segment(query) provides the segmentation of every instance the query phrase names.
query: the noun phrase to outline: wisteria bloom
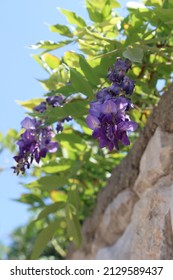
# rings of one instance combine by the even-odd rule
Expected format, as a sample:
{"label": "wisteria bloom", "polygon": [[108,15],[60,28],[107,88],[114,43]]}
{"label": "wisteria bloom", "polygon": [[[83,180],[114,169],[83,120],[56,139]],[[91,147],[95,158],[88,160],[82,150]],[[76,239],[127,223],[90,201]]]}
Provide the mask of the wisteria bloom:
{"label": "wisteria bloom", "polygon": [[131,95],[136,84],[126,76],[127,71],[131,68],[131,63],[129,60],[125,60],[118,59],[113,68],[109,69],[108,78],[114,83],[108,88],[104,88],[97,92],[96,96],[96,100],[91,102],[90,105],[89,114],[86,119],[87,124],[89,128],[93,130],[92,136],[99,141],[100,149],[107,146],[111,152],[115,146],[116,149],[119,149],[119,141],[124,145],[129,145],[130,143],[127,133],[136,130],[138,126],[136,122],[130,120],[130,118],[127,112],[134,107],[129,97],[127,99],[126,95]]}
{"label": "wisteria bloom", "polygon": [[44,126],[44,124],[39,120],[34,119],[32,118],[26,117],[21,123],[22,128],[25,129],[24,133],[22,134],[20,139],[17,143],[17,144],[19,148],[19,153],[14,158],[17,163],[16,167],[12,167],[17,175],[21,172],[21,173],[25,173],[26,168],[30,168],[31,163],[35,159],[36,162],[39,163],[41,158],[44,158],[48,152],[52,153],[56,152],[58,148],[58,144],[57,142],[53,142],[52,139],[55,135],[55,134],[50,126]]}
{"label": "wisteria bloom", "polygon": [[61,94],[57,95],[59,96],[51,96],[46,98],[46,102],[53,107],[58,107],[63,105],[65,101],[65,96]]}
{"label": "wisteria bloom", "polygon": [[42,102],[37,106],[34,107],[34,110],[40,112],[38,113],[42,113],[45,112],[47,108],[46,103],[44,100],[43,102]]}
{"label": "wisteria bloom", "polygon": [[[39,105],[34,107],[34,110],[40,113],[44,113],[46,111],[47,107],[47,106],[56,107],[62,107],[64,104],[66,100],[65,96],[62,94],[58,94],[60,95],[50,96],[46,98],[46,101],[41,102]],[[63,130],[63,124],[66,120],[68,122],[72,120],[72,117],[70,116],[67,117],[62,119],[57,122],[56,129],[57,133],[61,133]]]}

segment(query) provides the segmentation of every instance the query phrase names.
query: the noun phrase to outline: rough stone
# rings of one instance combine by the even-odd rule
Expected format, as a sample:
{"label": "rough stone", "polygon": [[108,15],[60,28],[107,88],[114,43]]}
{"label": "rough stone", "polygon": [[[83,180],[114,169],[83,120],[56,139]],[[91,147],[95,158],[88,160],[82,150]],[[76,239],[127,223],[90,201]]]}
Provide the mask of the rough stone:
{"label": "rough stone", "polygon": [[[166,175],[167,174],[169,174],[172,161],[173,161],[173,134],[168,133],[163,131],[158,127],[149,142],[144,153],[143,154],[141,158],[140,165],[140,172],[138,177],[134,185],[134,190],[137,194],[139,197],[147,188],[152,187],[152,186],[158,179],[159,178]],[[169,178],[164,178],[165,184],[167,180],[169,184]]]}
{"label": "rough stone", "polygon": [[[167,92],[162,96],[160,101],[151,114],[144,129],[140,134],[138,139],[129,153],[119,166],[114,169],[106,187],[99,194],[96,208],[92,216],[85,221],[83,228],[83,245],[80,251],[71,250],[68,259],[156,259],[160,260],[169,259],[173,260],[173,109],[173,83]],[[126,170],[126,176],[124,176],[124,170]]]}
{"label": "rough stone", "polygon": [[130,220],[134,204],[137,199],[136,195],[130,189],[126,189],[118,194],[113,201],[109,204],[104,213],[100,226],[97,231],[97,235],[108,245],[112,244],[121,236]]}
{"label": "rough stone", "polygon": [[126,259],[126,260],[131,258],[130,252],[132,239],[133,235],[133,229],[132,224],[129,224],[126,229],[121,238],[111,246],[102,248],[98,250],[95,258],[98,260],[121,260]]}
{"label": "rough stone", "polygon": [[[164,185],[160,186],[158,182],[154,187],[146,191],[136,205],[134,209],[134,213],[132,218],[133,232],[133,239],[131,245],[131,259],[173,259],[173,240],[171,236],[169,242],[168,242],[165,242],[167,231],[165,225],[168,216],[170,212],[171,197],[172,193],[173,186],[165,187]],[[171,244],[171,248],[167,245],[169,243]],[[172,255],[169,251],[172,250]],[[170,220],[169,223],[171,225]]]}
{"label": "rough stone", "polygon": [[171,224],[170,208],[171,204],[171,197],[173,190],[173,185],[168,187],[163,186],[161,187],[156,184],[153,188],[146,191],[139,201],[135,205],[132,217],[131,222],[127,227],[124,233],[115,244],[109,247],[102,248],[98,251],[96,255],[96,259],[164,259],[173,259],[173,236]]}

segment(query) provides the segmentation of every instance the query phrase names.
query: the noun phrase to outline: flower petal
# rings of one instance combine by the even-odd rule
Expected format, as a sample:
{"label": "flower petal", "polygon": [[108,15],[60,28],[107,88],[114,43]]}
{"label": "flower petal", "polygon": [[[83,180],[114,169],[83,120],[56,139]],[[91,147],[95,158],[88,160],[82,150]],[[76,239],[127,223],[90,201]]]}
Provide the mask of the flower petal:
{"label": "flower petal", "polygon": [[101,109],[101,111],[104,115],[105,114],[115,113],[116,114],[118,110],[117,111],[117,106],[113,101],[109,100],[107,101],[105,101],[102,106]]}
{"label": "flower petal", "polygon": [[22,128],[29,129],[35,129],[35,125],[34,120],[28,117],[25,117],[25,118],[21,123]]}
{"label": "flower petal", "polygon": [[100,122],[98,118],[94,116],[90,115],[88,115],[86,119],[86,122],[89,128],[91,128],[93,131],[95,128],[99,128],[100,126]]}
{"label": "flower petal", "polygon": [[50,153],[55,153],[58,149],[58,143],[56,142],[50,142],[46,147]]}
{"label": "flower petal", "polygon": [[136,130],[138,126],[136,122],[130,121],[123,121],[118,124],[118,129],[122,131],[135,131]]}
{"label": "flower petal", "polygon": [[126,146],[131,144],[130,143],[130,142],[127,135],[125,131],[122,133],[122,136],[120,140],[122,144]]}

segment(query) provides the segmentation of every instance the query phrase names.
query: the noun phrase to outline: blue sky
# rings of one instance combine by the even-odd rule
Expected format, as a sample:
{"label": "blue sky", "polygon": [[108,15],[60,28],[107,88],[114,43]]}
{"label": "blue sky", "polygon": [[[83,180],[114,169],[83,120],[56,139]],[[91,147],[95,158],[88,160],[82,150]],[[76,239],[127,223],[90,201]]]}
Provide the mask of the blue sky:
{"label": "blue sky", "polygon": [[[37,97],[41,97],[45,92],[36,79],[36,78],[43,79],[47,77],[45,72],[41,68],[31,57],[32,50],[26,47],[41,40],[47,40],[58,41],[60,37],[55,33],[50,33],[48,26],[43,23],[54,24],[58,23],[65,24],[65,17],[59,13],[56,7],[60,7],[75,11],[82,16],[86,18],[87,14],[82,0],[78,0],[74,1],[70,0],[27,0],[23,1],[19,0],[12,1],[10,0],[0,1],[0,30],[1,42],[0,46],[1,62],[1,73],[0,77],[1,91],[0,116],[0,131],[5,134],[9,128],[20,129],[20,123],[25,115],[25,110],[16,103],[15,100],[25,100]],[[15,202],[11,200],[19,197],[23,190],[20,184],[23,179],[14,175],[9,167],[13,165],[12,155],[5,151],[0,156],[0,166],[6,167],[5,171],[0,174],[0,242],[8,244],[10,232],[16,227],[20,225],[24,225],[28,220],[29,214],[25,205]],[[126,0],[120,1],[123,8],[125,6]],[[63,52],[59,50],[57,55],[61,56]],[[68,51],[72,48],[68,46]],[[123,9],[123,13],[126,11]]]}

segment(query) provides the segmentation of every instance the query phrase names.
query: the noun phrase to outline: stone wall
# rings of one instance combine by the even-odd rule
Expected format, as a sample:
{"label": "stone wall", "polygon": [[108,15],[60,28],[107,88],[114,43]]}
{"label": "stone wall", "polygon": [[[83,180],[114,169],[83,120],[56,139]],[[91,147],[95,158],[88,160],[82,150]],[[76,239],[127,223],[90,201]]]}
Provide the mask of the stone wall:
{"label": "stone wall", "polygon": [[83,245],[80,251],[75,251],[74,247],[69,250],[68,259],[173,259],[173,84],[162,97],[158,105],[153,111],[144,129],[141,133],[133,148],[119,166],[114,169],[106,187],[99,194],[96,208],[92,216],[85,221],[83,228]]}

